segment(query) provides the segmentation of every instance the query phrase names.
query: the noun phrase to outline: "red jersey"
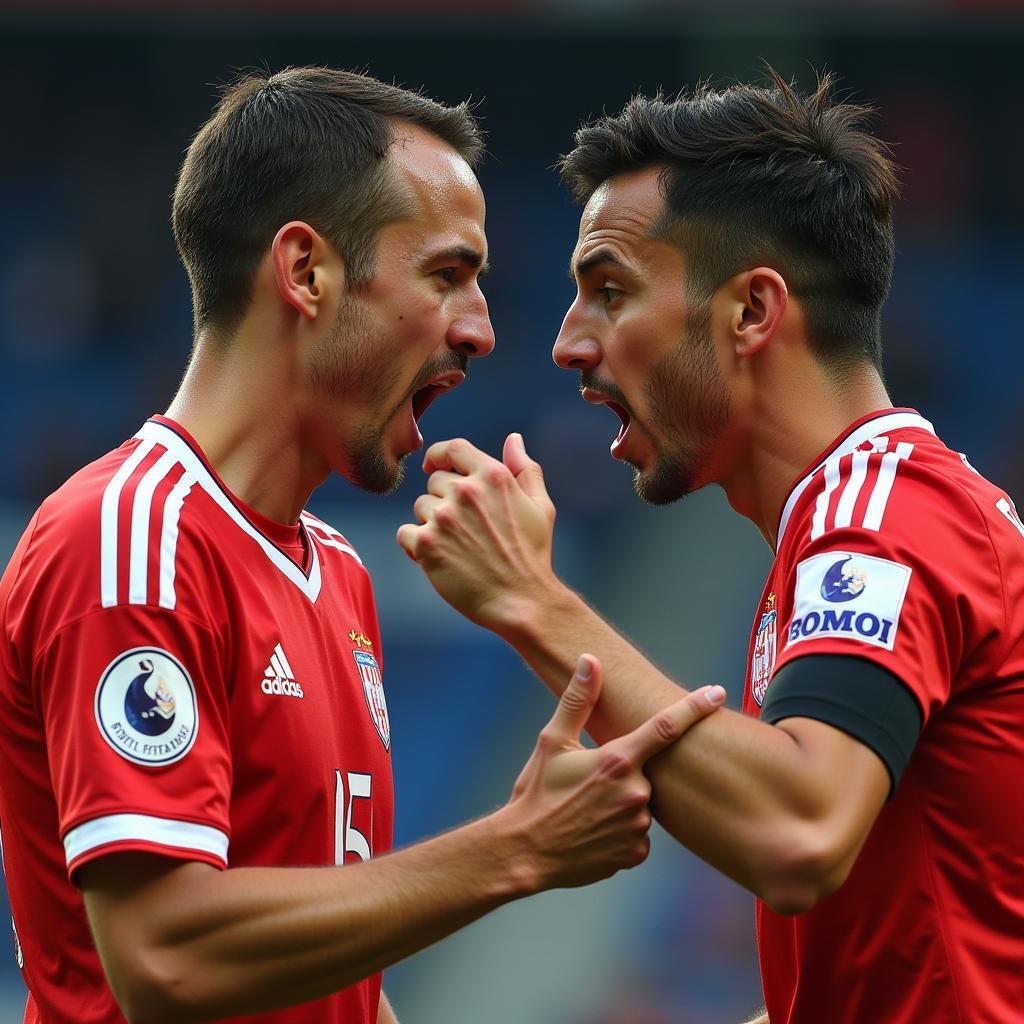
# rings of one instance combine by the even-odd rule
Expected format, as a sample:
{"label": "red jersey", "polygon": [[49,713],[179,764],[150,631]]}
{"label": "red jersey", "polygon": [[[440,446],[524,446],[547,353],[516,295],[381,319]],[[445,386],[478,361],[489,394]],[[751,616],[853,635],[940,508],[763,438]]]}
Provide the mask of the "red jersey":
{"label": "red jersey", "polygon": [[757,716],[774,673],[791,660],[810,654],[850,655],[876,663],[900,679],[921,706],[923,726],[905,773],[881,812],[844,886],[804,915],[781,917],[757,901],[758,946],[770,1024],[1006,1024],[1024,1016],[1024,815],[1020,810],[1024,770],[1024,528],[1010,499],[937,438],[928,422],[909,410],[888,410],[854,423],[791,490],[782,513],[775,559],[752,632],[744,710]]}
{"label": "red jersey", "polygon": [[[98,959],[74,877],[77,867],[113,851],[136,850],[225,867],[341,865],[387,851],[391,846],[393,811],[389,724],[381,680],[378,626],[370,580],[357,554],[337,531],[305,512],[295,527],[276,523],[244,505],[227,490],[188,433],[164,417],[154,417],[120,448],[80,471],[43,503],[29,525],[0,584],[0,812],[5,866],[23,973],[30,992],[25,1021],[51,1024],[123,1021]],[[375,1024],[380,988],[379,974],[336,995],[291,1009],[244,1019],[279,1024]]]}

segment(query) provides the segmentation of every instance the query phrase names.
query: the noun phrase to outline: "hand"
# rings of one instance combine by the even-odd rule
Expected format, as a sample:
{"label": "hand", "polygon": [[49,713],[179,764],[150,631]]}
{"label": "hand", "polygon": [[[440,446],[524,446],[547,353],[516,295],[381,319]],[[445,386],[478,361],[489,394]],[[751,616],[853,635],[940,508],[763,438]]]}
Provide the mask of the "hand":
{"label": "hand", "polygon": [[581,655],[574,676],[563,693],[552,719],[539,735],[537,745],[514,786],[511,800],[501,812],[514,817],[530,848],[539,889],[585,885],[644,862],[648,854],[651,816],[647,806],[651,788],[642,770],[648,760],[678,740],[691,727],[722,705],[726,694],[721,686],[703,687],[656,714],[633,731],[594,749],[584,749],[579,740],[601,692],[602,664],[591,655]]}
{"label": "hand", "polygon": [[511,434],[506,440],[501,463],[461,438],[433,444],[425,455],[423,469],[429,476],[426,493],[416,500],[413,511],[421,525],[405,524],[397,531],[398,544],[422,567],[440,596],[477,624],[494,629],[517,616],[517,603],[528,599],[541,585],[555,581],[550,562],[555,509],[545,489],[541,467],[527,455],[520,434]]}

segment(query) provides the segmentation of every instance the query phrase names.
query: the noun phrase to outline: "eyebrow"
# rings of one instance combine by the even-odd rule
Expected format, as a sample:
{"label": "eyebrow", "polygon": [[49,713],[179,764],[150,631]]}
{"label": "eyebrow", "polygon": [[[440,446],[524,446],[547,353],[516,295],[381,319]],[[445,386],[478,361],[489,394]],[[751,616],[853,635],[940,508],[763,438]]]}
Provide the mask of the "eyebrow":
{"label": "eyebrow", "polygon": [[630,269],[627,264],[610,249],[602,247],[596,250],[584,259],[574,263],[571,258],[568,270],[568,277],[573,281],[584,276],[597,267],[609,265],[626,271]]}
{"label": "eyebrow", "polygon": [[430,262],[437,260],[447,259],[456,260],[478,271],[478,276],[483,276],[490,270],[490,265],[487,259],[478,251],[470,246],[462,244],[458,244],[434,253],[430,258]]}

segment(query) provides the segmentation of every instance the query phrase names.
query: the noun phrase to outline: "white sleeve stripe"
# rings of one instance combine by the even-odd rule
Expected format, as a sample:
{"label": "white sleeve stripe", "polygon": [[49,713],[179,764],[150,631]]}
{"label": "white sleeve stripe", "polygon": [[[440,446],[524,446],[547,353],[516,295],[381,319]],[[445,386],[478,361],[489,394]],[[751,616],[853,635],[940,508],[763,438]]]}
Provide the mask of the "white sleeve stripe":
{"label": "white sleeve stripe", "polygon": [[824,488],[818,497],[812,523],[812,540],[822,536],[826,529],[826,519],[831,497],[838,485],[840,473],[840,459],[834,458],[825,462],[824,477]]}
{"label": "white sleeve stripe", "polygon": [[899,442],[894,452],[888,452],[882,457],[881,464],[866,510],[863,525],[865,529],[879,531],[895,478],[899,462],[910,457],[914,447],[910,442]]}
{"label": "white sleeve stripe", "polygon": [[220,830],[210,826],[140,814],[114,814],[90,820],[69,831],[63,841],[68,866],[86,853],[99,847],[125,841],[136,841],[209,853],[227,864],[228,836]]}
{"label": "white sleeve stripe", "polygon": [[175,579],[176,573],[176,548],[179,530],[179,519],[182,506],[196,480],[187,470],[179,479],[168,496],[164,508],[160,552],[160,586],[159,603],[162,608],[174,609],[176,605]]}
{"label": "white sleeve stripe", "polygon": [[[934,426],[916,413],[902,412],[893,412],[871,418],[847,435],[828,457],[837,458],[853,453],[865,442],[877,437],[885,436],[892,432],[907,429],[923,430],[934,435]],[[783,507],[775,547],[776,552],[780,549],[792,514],[796,505],[823,466],[826,460],[822,460],[809,471],[792,489]]]}
{"label": "white sleeve stripe", "polygon": [[128,603],[133,604],[145,604],[147,600],[152,505],[155,488],[165,478],[177,461],[175,454],[166,450],[143,476],[136,489],[133,504],[130,533],[130,551]]}
{"label": "white sleeve stripe", "polygon": [[866,478],[869,457],[870,453],[866,451],[858,451],[852,454],[851,467],[851,475],[844,488],[838,504],[835,519],[835,528],[847,527],[851,525],[854,509],[861,490]]}
{"label": "white sleeve stripe", "polygon": [[104,491],[101,504],[101,607],[114,607],[117,603],[118,525],[119,499],[126,481],[154,447],[156,441],[149,439],[141,441],[137,448],[125,461],[108,483]]}

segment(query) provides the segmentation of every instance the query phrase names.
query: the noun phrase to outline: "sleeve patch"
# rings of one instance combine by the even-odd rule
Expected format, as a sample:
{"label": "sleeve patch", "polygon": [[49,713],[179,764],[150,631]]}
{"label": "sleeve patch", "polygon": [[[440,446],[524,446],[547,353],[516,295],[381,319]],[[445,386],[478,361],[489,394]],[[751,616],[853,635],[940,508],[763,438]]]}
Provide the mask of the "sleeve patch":
{"label": "sleeve patch", "polygon": [[797,578],[793,616],[785,635],[787,649],[802,640],[821,638],[845,638],[861,641],[892,651],[912,570],[908,566],[877,557],[842,551],[829,551],[807,559],[797,565]]}
{"label": "sleeve patch", "polygon": [[194,685],[187,671],[178,659],[163,649],[137,646],[117,656],[102,673],[95,695],[95,716],[101,734],[108,745],[122,757],[138,765],[161,767],[181,760],[193,746],[198,732],[198,710]]}

